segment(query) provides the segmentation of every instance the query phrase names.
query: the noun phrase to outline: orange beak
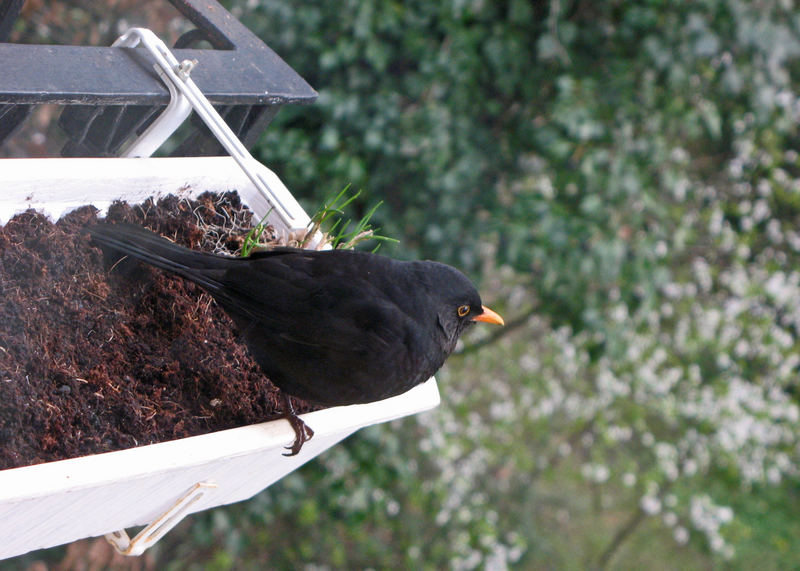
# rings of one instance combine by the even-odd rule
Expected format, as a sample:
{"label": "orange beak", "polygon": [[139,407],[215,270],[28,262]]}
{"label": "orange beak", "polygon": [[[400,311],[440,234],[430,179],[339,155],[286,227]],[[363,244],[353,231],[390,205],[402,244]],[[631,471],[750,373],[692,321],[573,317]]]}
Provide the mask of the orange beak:
{"label": "orange beak", "polygon": [[504,321],[502,317],[498,314],[492,310],[485,306],[482,306],[482,313],[472,318],[472,321],[479,321],[494,324],[500,325],[504,325]]}

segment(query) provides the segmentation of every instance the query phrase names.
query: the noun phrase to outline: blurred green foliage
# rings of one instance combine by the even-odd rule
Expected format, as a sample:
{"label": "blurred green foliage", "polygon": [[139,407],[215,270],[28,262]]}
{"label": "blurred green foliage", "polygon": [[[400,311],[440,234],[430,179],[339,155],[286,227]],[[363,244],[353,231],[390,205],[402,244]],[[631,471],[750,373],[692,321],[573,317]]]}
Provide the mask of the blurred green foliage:
{"label": "blurred green foliage", "polygon": [[621,569],[796,568],[800,551],[798,356],[800,329],[800,182],[798,73],[800,69],[800,12],[788,1],[701,0],[693,2],[615,0],[611,2],[505,0],[287,2],[230,0],[226,5],[320,91],[316,105],[282,110],[255,151],[313,211],[332,192],[349,184],[364,190],[353,216],[360,217],[382,199],[374,223],[402,243],[384,250],[399,257],[431,257],[458,265],[481,282],[485,301],[513,323],[499,336],[479,327],[439,376],[444,403],[437,411],[361,432],[249,502],[195,516],[168,535],[154,551],[162,569],[312,568]]}
{"label": "blurred green foliage", "polygon": [[392,255],[436,258],[456,264],[481,280],[486,300],[524,318],[497,339],[480,330],[468,343],[490,347],[453,357],[440,377],[444,403],[435,414],[367,430],[248,504],[225,512],[232,530],[246,530],[240,562],[268,553],[278,568],[313,563],[330,567],[525,568],[706,568],[717,563],[737,567],[787,568],[796,565],[798,428],[797,385],[800,294],[798,215],[800,211],[797,82],[800,14],[790,3],[711,0],[696,2],[470,2],[230,3],[238,15],[320,91],[316,105],[282,111],[256,151],[312,209],[332,190],[348,184],[365,189],[357,214],[384,200],[377,225],[403,241]]}

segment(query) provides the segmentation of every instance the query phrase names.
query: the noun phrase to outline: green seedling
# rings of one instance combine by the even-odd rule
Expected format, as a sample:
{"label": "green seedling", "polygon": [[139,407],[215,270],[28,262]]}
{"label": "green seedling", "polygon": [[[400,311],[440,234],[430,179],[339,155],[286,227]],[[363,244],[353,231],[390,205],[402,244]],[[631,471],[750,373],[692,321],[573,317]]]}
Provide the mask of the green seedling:
{"label": "green seedling", "polygon": [[[323,237],[322,243],[330,243],[334,249],[352,249],[359,243],[369,240],[375,240],[379,242],[373,251],[377,250],[382,242],[398,242],[397,239],[377,234],[378,228],[373,228],[369,222],[382,201],[379,202],[356,223],[354,228],[350,229],[352,220],[348,219],[343,222],[344,208],[361,195],[361,189],[348,197],[349,184],[333,198],[327,202],[312,216],[305,239],[301,245],[305,245],[318,231],[322,229]],[[323,228],[329,224],[328,229]]]}
{"label": "green seedling", "polygon": [[251,229],[246,235],[243,241],[241,249],[241,257],[247,257],[252,253],[253,249],[259,246],[261,237],[264,231],[267,227],[266,221],[272,209],[260,220],[258,224]]}

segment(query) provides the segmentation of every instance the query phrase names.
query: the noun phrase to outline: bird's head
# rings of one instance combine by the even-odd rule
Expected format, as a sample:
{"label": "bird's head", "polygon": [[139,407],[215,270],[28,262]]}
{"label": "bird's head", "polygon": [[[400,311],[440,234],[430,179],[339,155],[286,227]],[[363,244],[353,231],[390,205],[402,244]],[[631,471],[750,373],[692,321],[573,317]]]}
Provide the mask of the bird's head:
{"label": "bird's head", "polygon": [[456,269],[444,264],[434,263],[435,267],[428,275],[433,278],[432,289],[438,299],[436,303],[438,323],[443,331],[448,345],[446,349],[448,353],[453,349],[458,338],[468,326],[481,322],[504,325],[504,321],[500,315],[483,305],[478,291],[469,279]]}

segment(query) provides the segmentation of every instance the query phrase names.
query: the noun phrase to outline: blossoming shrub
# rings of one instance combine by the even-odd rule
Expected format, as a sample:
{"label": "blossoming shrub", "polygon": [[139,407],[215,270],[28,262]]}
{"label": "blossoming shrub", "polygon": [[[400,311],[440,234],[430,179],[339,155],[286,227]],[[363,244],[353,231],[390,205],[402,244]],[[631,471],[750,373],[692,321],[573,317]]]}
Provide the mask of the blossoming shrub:
{"label": "blossoming shrub", "polygon": [[435,413],[363,433],[243,508],[213,514],[207,533],[226,529],[229,556],[247,559],[268,548],[277,565],[382,566],[576,568],[706,568],[718,560],[742,568],[795,566],[800,536],[798,487],[800,286],[800,191],[798,64],[800,49],[797,9],[783,1],[704,0],[699,2],[389,2],[348,0],[334,3],[235,2],[244,20],[321,92],[315,106],[282,111],[257,151],[312,208],[325,195],[350,183],[365,189],[363,209],[382,199],[382,231],[404,239],[392,255],[437,257],[483,277],[483,288],[512,324],[495,341],[485,329],[467,341],[485,346],[453,358],[440,376],[444,404]]}

